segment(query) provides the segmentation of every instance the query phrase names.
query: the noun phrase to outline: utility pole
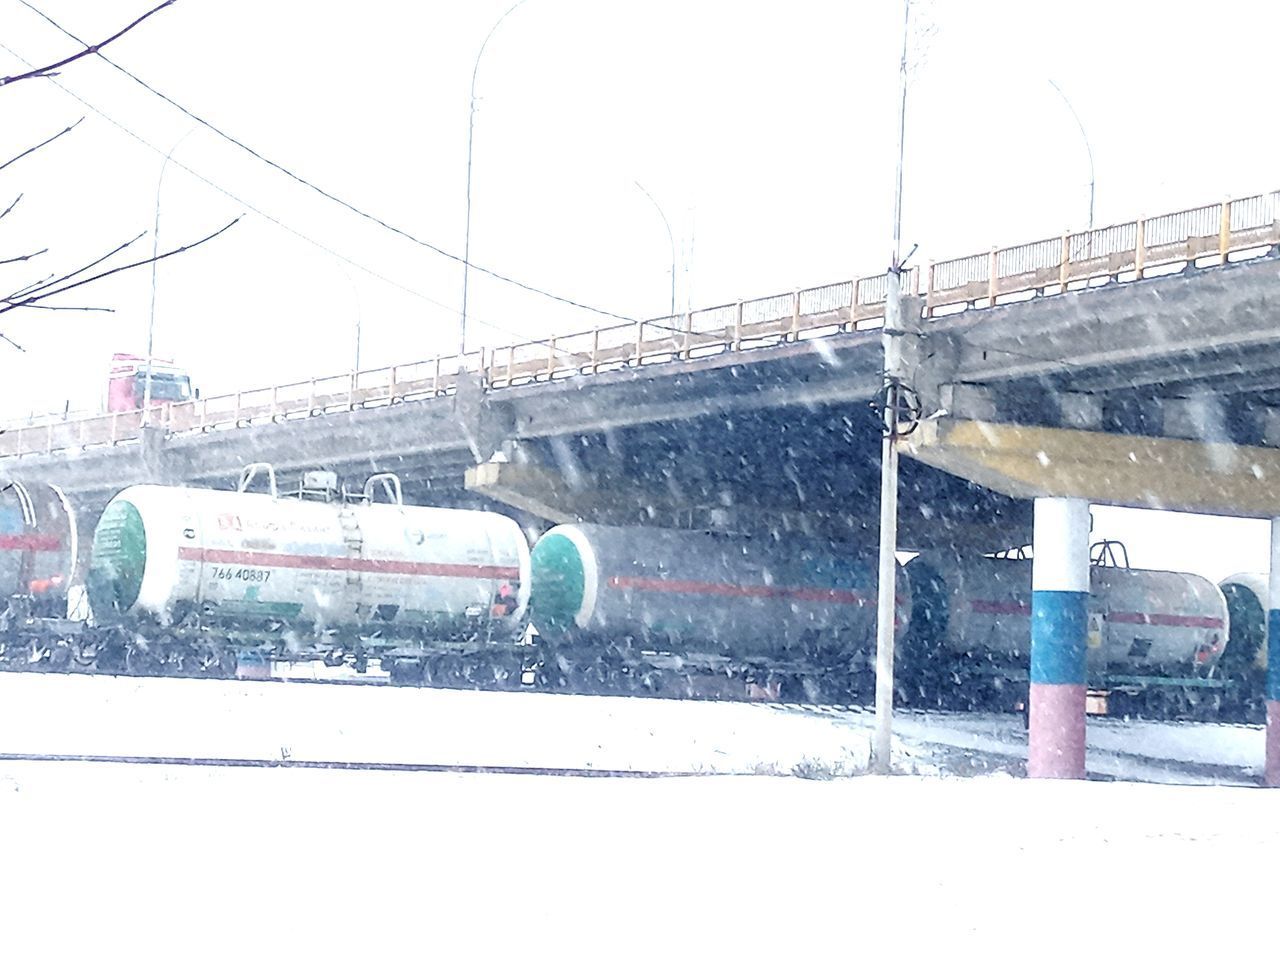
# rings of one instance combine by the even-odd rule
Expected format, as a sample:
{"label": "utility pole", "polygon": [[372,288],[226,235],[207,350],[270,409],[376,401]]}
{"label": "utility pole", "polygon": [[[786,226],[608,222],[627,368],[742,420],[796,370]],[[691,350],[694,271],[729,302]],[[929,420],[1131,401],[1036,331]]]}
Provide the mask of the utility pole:
{"label": "utility pole", "polygon": [[876,663],[875,724],[873,744],[873,770],[884,775],[891,772],[891,759],[894,680],[898,467],[897,433],[900,396],[905,373],[901,340],[904,334],[901,297],[901,263],[900,259],[906,100],[908,87],[908,47],[911,0],[903,0],[902,52],[900,61],[896,176],[894,193],[892,250],[886,285],[885,315],[882,336],[884,359],[884,433],[882,445]]}
{"label": "utility pole", "polygon": [[158,241],[160,221],[160,210],[161,190],[165,172],[172,156],[178,147],[195,130],[194,126],[173,144],[166,155],[161,167],[157,182],[153,236],[153,253],[151,263],[151,295],[147,342],[147,349],[141,422],[144,426],[150,423],[150,412],[152,395],[156,289],[157,281]]}

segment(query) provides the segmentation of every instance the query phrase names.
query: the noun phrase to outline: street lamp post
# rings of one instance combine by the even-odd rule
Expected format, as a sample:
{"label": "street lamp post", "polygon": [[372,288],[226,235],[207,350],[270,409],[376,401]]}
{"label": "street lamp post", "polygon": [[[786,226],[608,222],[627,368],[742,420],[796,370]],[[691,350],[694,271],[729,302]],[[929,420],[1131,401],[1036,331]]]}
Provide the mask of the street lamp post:
{"label": "street lamp post", "polygon": [[634,185],[650,200],[662,219],[668,234],[671,253],[670,316],[675,317],[676,266],[676,258],[673,234],[668,220],[662,208],[647,190],[636,180]]}
{"label": "street lamp post", "polygon": [[897,136],[897,159],[894,197],[891,263],[886,278],[885,316],[882,337],[884,357],[884,432],[882,444],[879,557],[877,592],[877,630],[875,716],[872,756],[874,771],[884,774],[891,773],[892,720],[893,716],[898,468],[898,409],[905,372],[901,340],[904,334],[901,306],[901,221],[905,140],[905,117],[908,83],[908,47],[911,0],[903,0],[902,52],[900,61]]}
{"label": "street lamp post", "polygon": [[153,380],[153,363],[157,274],[158,240],[160,220],[160,210],[161,190],[166,169],[173,154],[183,141],[197,129],[192,126],[169,150],[162,164],[157,183],[153,232],[153,249],[151,265],[151,295],[147,342],[147,351],[144,384],[143,407],[141,423],[145,425],[149,423]]}
{"label": "street lamp post", "polygon": [[362,339],[362,316],[361,303],[357,287],[349,271],[343,268],[342,272],[348,280],[355,306],[354,339],[354,353],[353,372],[360,372]]}
{"label": "street lamp post", "polygon": [[471,78],[466,177],[466,222],[464,242],[464,270],[458,353],[460,370],[466,350],[466,335],[470,250],[472,191],[472,165],[475,109],[476,109],[476,82],[481,59],[489,41],[500,24],[527,0],[518,0],[495,21],[485,38],[477,54]]}
{"label": "street lamp post", "polygon": [[1078,126],[1087,151],[1090,169],[1088,228],[1092,232],[1094,221],[1095,181],[1094,161],[1090,142],[1084,125],[1070,100],[1057,84],[1051,78],[1047,81],[1059,95],[1070,111]]}

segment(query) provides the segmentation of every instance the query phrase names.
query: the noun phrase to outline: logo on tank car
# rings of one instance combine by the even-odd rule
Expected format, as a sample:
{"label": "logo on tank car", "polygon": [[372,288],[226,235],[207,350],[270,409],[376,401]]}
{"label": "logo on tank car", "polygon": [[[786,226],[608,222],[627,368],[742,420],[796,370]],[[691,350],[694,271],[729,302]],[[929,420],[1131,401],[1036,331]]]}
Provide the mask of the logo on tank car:
{"label": "logo on tank car", "polygon": [[1194,656],[1196,662],[1202,664],[1206,662],[1221,651],[1222,645],[1220,637],[1216,634],[1211,637],[1209,642],[1203,643],[1197,647]]}

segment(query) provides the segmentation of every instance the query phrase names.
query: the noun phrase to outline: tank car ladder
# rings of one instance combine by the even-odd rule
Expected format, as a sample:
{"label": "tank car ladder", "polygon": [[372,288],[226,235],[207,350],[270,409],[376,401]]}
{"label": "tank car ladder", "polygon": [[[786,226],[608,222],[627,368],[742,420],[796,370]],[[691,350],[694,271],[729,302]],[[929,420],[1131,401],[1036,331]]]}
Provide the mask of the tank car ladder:
{"label": "tank car ladder", "polygon": [[363,559],[364,541],[357,514],[349,504],[344,504],[339,510],[339,521],[346,550],[346,557],[351,563],[347,566],[346,579],[348,593],[358,597],[361,578],[359,561]]}

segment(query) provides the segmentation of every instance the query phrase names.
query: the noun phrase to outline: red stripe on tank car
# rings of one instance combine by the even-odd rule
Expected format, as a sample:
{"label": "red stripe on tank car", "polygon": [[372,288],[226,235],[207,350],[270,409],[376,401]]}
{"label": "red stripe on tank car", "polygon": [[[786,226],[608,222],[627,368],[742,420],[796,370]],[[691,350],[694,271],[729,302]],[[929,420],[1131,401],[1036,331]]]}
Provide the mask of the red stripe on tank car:
{"label": "red stripe on tank car", "polygon": [[980,614],[997,615],[1017,615],[1030,616],[1032,607],[1028,604],[1014,601],[1007,602],[974,600],[970,605],[972,612]]}
{"label": "red stripe on tank car", "polygon": [[61,549],[61,541],[57,537],[49,535],[21,534],[0,534],[0,549],[7,550],[24,550],[36,552],[52,552]]}
{"label": "red stripe on tank car", "polygon": [[1196,616],[1187,616],[1159,613],[1123,612],[1114,612],[1106,615],[1106,619],[1111,622],[1158,626],[1221,629],[1225,622],[1220,618]]}
{"label": "red stripe on tank car", "polygon": [[[1222,629],[1225,623],[1221,618],[1155,613],[1127,612],[1111,612],[1104,617],[1108,622],[1158,626],[1215,629]],[[978,614],[997,615],[1015,615],[1030,616],[1032,607],[1028,604],[1014,601],[1003,602],[975,600],[970,603],[971,611]]]}
{"label": "red stripe on tank car", "polygon": [[179,547],[179,559],[203,562],[279,568],[309,569],[441,577],[489,579],[514,579],[519,577],[519,568],[490,565],[431,563],[379,559],[336,557],[183,547]]}
{"label": "red stripe on tank car", "polygon": [[615,576],[606,581],[610,588],[672,593],[683,593],[708,596],[759,597],[775,599],[792,599],[813,602],[822,602],[863,606],[869,602],[867,598],[853,591],[820,588],[801,588],[729,584],[698,581]]}

